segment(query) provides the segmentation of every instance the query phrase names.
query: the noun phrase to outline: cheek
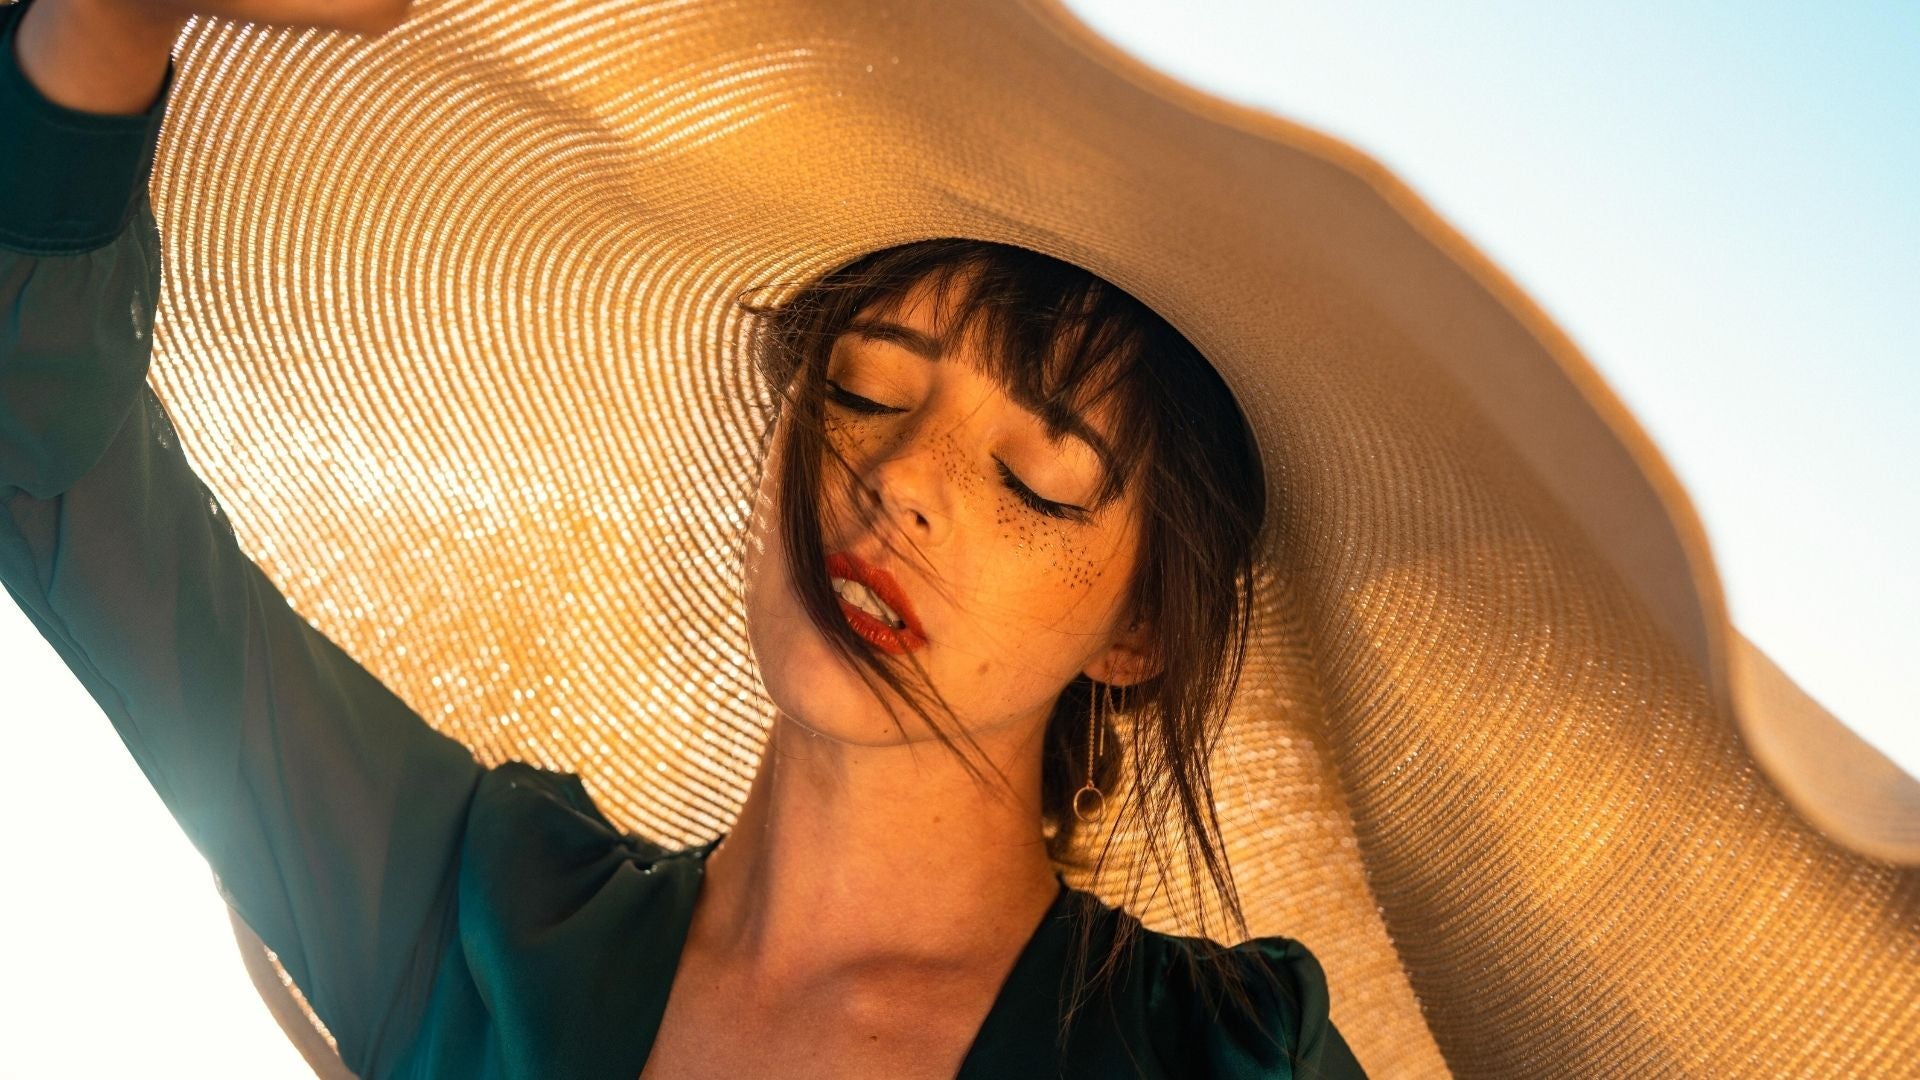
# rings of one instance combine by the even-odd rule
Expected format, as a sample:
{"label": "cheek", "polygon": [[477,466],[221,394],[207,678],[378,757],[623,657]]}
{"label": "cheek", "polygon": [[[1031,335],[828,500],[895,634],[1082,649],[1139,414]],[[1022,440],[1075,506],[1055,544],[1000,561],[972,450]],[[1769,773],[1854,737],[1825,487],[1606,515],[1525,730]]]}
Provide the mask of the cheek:
{"label": "cheek", "polygon": [[874,708],[871,694],[813,626],[792,586],[786,552],[776,516],[777,502],[768,482],[758,499],[750,526],[743,567],[746,626],[752,661],[766,693],[783,714],[818,733],[864,744],[886,742],[892,734]]}
{"label": "cheek", "polygon": [[1118,541],[1111,532],[1043,518],[1010,494],[996,498],[979,544],[989,553],[979,587],[983,657],[991,660],[988,670],[976,673],[991,680],[1029,669],[1061,684],[1070,679],[1100,650],[1100,636],[1114,614],[1129,568]]}
{"label": "cheek", "polygon": [[858,673],[837,654],[807,616],[792,585],[780,522],[778,460],[769,461],[750,518],[742,565],[747,635],[753,663],[766,693],[783,715],[817,734],[861,745],[887,745],[900,741],[899,733]]}
{"label": "cheek", "polygon": [[827,446],[855,468],[880,449],[885,436],[884,417],[828,412],[822,428]]}
{"label": "cheek", "polygon": [[992,535],[986,538],[1016,575],[1031,580],[1036,587],[1055,592],[1055,600],[1080,601],[1099,590],[1113,559],[1116,543],[1106,530],[1086,528],[1064,520],[1050,519],[1036,513],[1004,486],[998,484],[991,509]]}

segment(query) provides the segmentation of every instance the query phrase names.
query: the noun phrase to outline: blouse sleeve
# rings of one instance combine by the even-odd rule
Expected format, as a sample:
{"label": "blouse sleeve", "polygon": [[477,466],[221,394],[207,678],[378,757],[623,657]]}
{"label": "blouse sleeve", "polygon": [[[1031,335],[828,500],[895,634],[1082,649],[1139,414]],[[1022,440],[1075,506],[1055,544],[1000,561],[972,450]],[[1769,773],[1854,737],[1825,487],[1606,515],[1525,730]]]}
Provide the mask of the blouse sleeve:
{"label": "blouse sleeve", "polygon": [[1244,1080],[1365,1080],[1365,1073],[1330,1018],[1328,984],[1318,959],[1299,941],[1277,936],[1251,939],[1235,947],[1260,1023],[1223,1009],[1217,1018],[1210,1017],[1212,1036],[1206,1040],[1207,1076]]}
{"label": "blouse sleeve", "polygon": [[[222,894],[278,957],[335,1037],[344,1061],[361,1076],[386,1076],[419,1027],[451,937],[458,855],[468,806],[483,771],[463,744],[439,733],[300,615],[239,548],[227,518],[184,455],[165,408],[145,382],[160,279],[159,235],[146,190],[173,69],[147,113],[121,116],[75,112],[45,98],[20,70],[13,39],[25,2],[0,9],[0,332],[0,582],[104,712],[168,809],[213,869]],[[56,721],[7,711],[18,726]]]}

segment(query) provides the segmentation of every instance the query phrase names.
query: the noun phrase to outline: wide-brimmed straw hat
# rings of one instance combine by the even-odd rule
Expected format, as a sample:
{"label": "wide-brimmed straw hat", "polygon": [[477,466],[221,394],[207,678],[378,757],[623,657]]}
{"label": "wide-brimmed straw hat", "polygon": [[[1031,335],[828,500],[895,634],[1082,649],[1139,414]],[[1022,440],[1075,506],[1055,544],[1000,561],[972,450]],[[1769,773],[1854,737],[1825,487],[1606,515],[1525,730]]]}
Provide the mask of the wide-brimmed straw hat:
{"label": "wide-brimmed straw hat", "polygon": [[[1732,626],[1698,515],[1662,455],[1577,349],[1521,290],[1380,165],[1336,139],[1184,87],[1130,59],[1047,0],[1013,2],[425,0],[405,26],[379,39],[198,20],[185,32],[150,188],[166,265],[151,378],[244,547],[301,613],[486,765],[515,759],[576,773],[610,819],[661,844],[692,845],[724,832],[744,798],[771,714],[748,658],[738,565],[769,397],[747,364],[744,291],[807,280],[874,249],[947,235],[1018,244],[1090,269],[1157,309],[1220,369],[1258,433],[1272,506],[1252,657],[1214,762],[1218,810],[1251,929],[1307,943],[1329,973],[1333,1020],[1376,1076],[1891,1075],[1920,1058],[1920,786],[1838,723]],[[319,1067],[325,1032],[242,923],[238,929],[263,993]],[[1165,907],[1134,911],[1154,929],[1189,932]]]}

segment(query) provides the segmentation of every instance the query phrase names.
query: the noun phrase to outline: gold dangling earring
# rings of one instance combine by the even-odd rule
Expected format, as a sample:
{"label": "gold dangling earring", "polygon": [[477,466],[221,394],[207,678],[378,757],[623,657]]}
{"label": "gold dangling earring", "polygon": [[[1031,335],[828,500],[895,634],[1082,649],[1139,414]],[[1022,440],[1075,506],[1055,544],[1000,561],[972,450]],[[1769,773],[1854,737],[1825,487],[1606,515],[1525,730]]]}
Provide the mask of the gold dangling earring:
{"label": "gold dangling earring", "polygon": [[[1104,718],[1111,715],[1111,703],[1110,690],[1103,685],[1097,698],[1092,692],[1089,696],[1089,740],[1087,780],[1083,787],[1075,792],[1072,802],[1073,813],[1080,821],[1090,823],[1100,820],[1104,815],[1104,794],[1094,783],[1094,765],[1098,755],[1104,748]],[[1094,802],[1091,815],[1082,812],[1082,796],[1092,794]],[[1099,752],[1095,747],[1096,736],[1099,741]],[[1102,696],[1106,699],[1102,709]]]}

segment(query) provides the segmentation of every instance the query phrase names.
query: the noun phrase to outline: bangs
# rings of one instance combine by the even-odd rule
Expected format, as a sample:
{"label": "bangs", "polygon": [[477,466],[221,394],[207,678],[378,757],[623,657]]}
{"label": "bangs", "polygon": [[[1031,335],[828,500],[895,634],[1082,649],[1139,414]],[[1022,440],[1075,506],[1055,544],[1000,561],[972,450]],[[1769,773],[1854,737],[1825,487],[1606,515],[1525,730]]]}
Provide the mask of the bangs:
{"label": "bangs", "polygon": [[939,319],[931,329],[949,355],[970,336],[983,374],[1000,384],[1012,400],[1037,415],[1050,438],[1079,437],[1094,448],[1103,468],[1093,505],[1102,506],[1121,496],[1153,448],[1150,408],[1156,379],[1150,368],[1162,319],[1135,298],[1076,267],[1017,249],[1021,258],[994,257],[997,246],[952,239],[874,253],[821,281],[813,294],[820,299],[817,309],[768,312],[785,325],[766,328],[786,340],[793,370],[767,373],[779,387],[805,371],[808,383],[822,383],[833,341],[861,321],[895,316],[917,289],[926,288],[926,301]]}

